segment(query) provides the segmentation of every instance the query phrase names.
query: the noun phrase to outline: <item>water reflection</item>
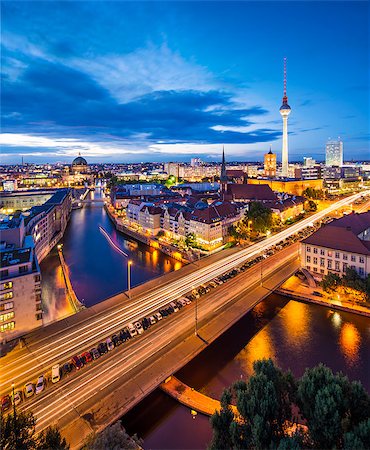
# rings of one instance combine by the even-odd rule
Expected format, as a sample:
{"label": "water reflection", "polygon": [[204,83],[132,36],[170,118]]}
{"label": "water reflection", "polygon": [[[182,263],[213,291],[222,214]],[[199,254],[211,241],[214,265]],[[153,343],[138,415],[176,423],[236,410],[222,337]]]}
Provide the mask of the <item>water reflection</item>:
{"label": "water reflection", "polygon": [[[101,204],[96,203],[89,205],[85,205],[82,209],[73,211],[63,241],[63,248],[65,260],[68,265],[72,284],[78,298],[84,301],[87,306],[92,305],[127,289],[127,263],[128,259],[132,260],[131,285],[135,286],[162,274],[181,268],[182,264],[156,250],[126,238],[123,234],[117,232]],[[60,289],[58,269],[59,265],[59,259],[56,252],[52,252],[41,264],[42,278],[45,302],[50,310],[61,307],[67,303],[64,289]],[[99,225],[104,228],[118,247],[125,250],[129,257],[125,257],[113,248],[99,230]],[[89,195],[99,197],[101,192],[97,190]]]}
{"label": "water reflection", "polygon": [[309,334],[311,317],[310,308],[307,304],[295,301],[290,301],[285,307],[282,311],[281,315],[283,328],[287,334],[286,338],[290,341],[292,345],[301,345],[301,342],[309,339]]}
{"label": "water reflection", "polygon": [[255,360],[266,358],[270,358],[275,360],[276,356],[273,342],[271,337],[270,332],[266,326],[265,328],[255,335],[244,349],[237,355],[236,359],[239,363],[245,374],[248,378],[253,372],[253,364]]}
{"label": "water reflection", "polygon": [[359,352],[361,344],[361,337],[359,331],[353,323],[345,322],[341,328],[339,341],[341,349],[349,365],[354,365],[358,362],[359,356]]}

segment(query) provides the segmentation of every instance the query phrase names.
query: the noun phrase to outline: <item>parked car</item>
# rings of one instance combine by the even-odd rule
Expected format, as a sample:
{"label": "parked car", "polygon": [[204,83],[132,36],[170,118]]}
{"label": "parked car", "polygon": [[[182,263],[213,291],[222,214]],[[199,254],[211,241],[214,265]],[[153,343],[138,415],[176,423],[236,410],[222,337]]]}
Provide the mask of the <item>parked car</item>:
{"label": "parked car", "polygon": [[106,354],[108,351],[107,344],[104,342],[102,342],[98,344],[97,349],[99,351],[100,355]]}
{"label": "parked car", "polygon": [[59,381],[60,379],[60,368],[59,364],[57,364],[52,367],[51,375],[51,379],[52,383],[55,383]]}
{"label": "parked car", "polygon": [[141,322],[142,326],[145,332],[145,330],[147,330],[150,326],[151,325],[149,320],[146,318],[144,318]]}
{"label": "parked car", "polygon": [[1,411],[4,412],[10,409],[11,404],[10,397],[9,395],[6,395],[1,398]]}
{"label": "parked car", "polygon": [[90,351],[91,354],[93,359],[95,360],[99,358],[100,357],[100,353],[99,352],[96,348],[92,348]]}
{"label": "parked car", "polygon": [[34,394],[35,388],[33,383],[29,382],[27,384],[26,382],[24,389],[26,398],[30,397]]}
{"label": "parked car", "polygon": [[320,297],[323,297],[323,294],[317,291],[313,291],[313,295]]}
{"label": "parked car", "polygon": [[120,331],[120,337],[123,343],[124,342],[128,340],[131,339],[131,336],[128,330],[128,329],[125,328]]}
{"label": "parked car", "polygon": [[36,395],[42,392],[45,388],[45,379],[44,375],[40,375],[37,381],[36,385],[36,389],[35,391]]}
{"label": "parked car", "polygon": [[153,325],[156,323],[156,320],[154,316],[150,316],[149,319],[149,320],[152,326]]}
{"label": "parked car", "polygon": [[74,366],[75,366],[76,370],[80,370],[83,366],[84,364],[80,357],[76,355],[72,357],[71,361]]}
{"label": "parked car", "polygon": [[134,325],[139,335],[143,333],[144,331],[144,330],[140,322],[135,322]]}
{"label": "parked car", "polygon": [[122,343],[122,339],[121,338],[118,334],[114,334],[111,339],[115,346],[117,346],[121,344]]}
{"label": "parked car", "polygon": [[171,306],[174,312],[178,312],[179,310],[178,306],[173,302],[170,303],[170,308]]}
{"label": "parked car", "polygon": [[131,337],[133,337],[137,335],[138,334],[136,329],[134,325],[131,323],[129,323],[127,329],[128,327],[128,331]]}
{"label": "parked car", "polygon": [[70,373],[73,369],[73,365],[71,363],[67,362],[62,366],[62,374],[66,374]]}
{"label": "parked car", "polygon": [[160,312],[158,312],[154,314],[155,319],[158,321],[162,320],[162,316]]}
{"label": "parked car", "polygon": [[19,391],[15,391],[14,396],[12,394],[12,402],[15,406],[19,405],[22,401],[23,400],[23,396],[22,392],[18,390]]}
{"label": "parked car", "polygon": [[81,359],[83,360],[84,364],[86,364],[93,361],[92,355],[88,352],[84,352],[83,354],[82,352]]}
{"label": "parked car", "polygon": [[109,351],[113,350],[115,346],[111,338],[108,337],[106,340],[106,343],[108,351]]}

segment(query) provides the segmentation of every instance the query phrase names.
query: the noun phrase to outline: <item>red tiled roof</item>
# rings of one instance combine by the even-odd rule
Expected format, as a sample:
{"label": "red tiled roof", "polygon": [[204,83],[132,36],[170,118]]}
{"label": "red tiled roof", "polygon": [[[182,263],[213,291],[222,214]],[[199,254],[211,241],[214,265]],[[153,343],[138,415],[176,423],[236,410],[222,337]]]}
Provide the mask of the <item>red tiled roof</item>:
{"label": "red tiled roof", "polygon": [[270,187],[266,184],[255,185],[253,184],[227,184],[227,194],[231,195],[233,200],[243,199],[254,200],[276,200],[276,196]]}
{"label": "red tiled roof", "polygon": [[365,241],[358,238],[358,234],[370,227],[370,212],[360,214],[351,214],[335,220],[332,222],[324,226],[307,238],[302,241],[303,243],[330,248],[335,250],[339,250],[366,255],[370,255],[370,241]]}

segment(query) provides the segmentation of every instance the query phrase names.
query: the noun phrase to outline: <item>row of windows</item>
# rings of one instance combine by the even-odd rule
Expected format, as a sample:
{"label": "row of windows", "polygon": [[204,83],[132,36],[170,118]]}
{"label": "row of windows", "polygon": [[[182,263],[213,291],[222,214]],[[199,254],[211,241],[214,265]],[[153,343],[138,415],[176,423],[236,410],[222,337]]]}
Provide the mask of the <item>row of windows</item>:
{"label": "row of windows", "polygon": [[14,305],[14,303],[12,302],[8,302],[0,304],[0,311],[5,311],[11,309],[13,309]]}
{"label": "row of windows", "polygon": [[15,323],[14,321],[3,324],[0,324],[0,333],[12,330],[15,328]]}
{"label": "row of windows", "polygon": [[10,282],[3,283],[0,285],[0,289],[3,290],[11,289],[13,287],[13,283],[12,281],[8,281]]}
{"label": "row of windows", "polygon": [[1,293],[0,296],[0,300],[8,300],[13,298],[13,293],[12,291],[8,291],[8,292]]}
{"label": "row of windows", "polygon": [[4,322],[8,320],[13,318],[15,313],[13,312],[7,312],[9,313],[0,314],[0,322]]}
{"label": "row of windows", "polygon": [[[328,251],[328,257],[333,257],[333,253],[336,259],[340,259],[341,255],[341,253],[336,251],[337,252]],[[358,256],[359,263],[364,263],[366,259],[362,256]],[[313,247],[313,251],[314,255],[319,253],[319,249],[317,247]],[[344,253],[342,253],[342,259],[344,260],[348,260],[348,254]],[[351,261],[354,262],[357,260],[356,255],[351,255]],[[325,255],[325,251],[324,249],[320,249],[320,255],[324,256]],[[311,247],[307,246],[306,249],[307,253],[311,253]]]}

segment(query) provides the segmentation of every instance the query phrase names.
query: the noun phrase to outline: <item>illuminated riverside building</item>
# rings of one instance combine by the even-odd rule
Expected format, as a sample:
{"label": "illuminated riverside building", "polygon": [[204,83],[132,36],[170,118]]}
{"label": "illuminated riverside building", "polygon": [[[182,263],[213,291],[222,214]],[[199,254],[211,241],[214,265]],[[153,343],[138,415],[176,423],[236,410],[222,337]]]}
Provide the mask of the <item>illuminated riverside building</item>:
{"label": "illuminated riverside building", "polygon": [[362,277],[367,277],[370,272],[370,212],[360,214],[356,213],[350,214],[335,220],[323,226],[310,236],[301,242],[301,263],[302,267],[313,273],[321,277],[330,273],[336,273],[341,276],[345,275],[347,267],[354,269]]}
{"label": "illuminated riverside building", "polygon": [[6,221],[0,222],[1,241],[0,248],[1,267],[0,272],[0,341],[12,339],[42,325],[41,282],[41,277],[32,236],[26,234],[26,229],[23,216],[18,216]]}

